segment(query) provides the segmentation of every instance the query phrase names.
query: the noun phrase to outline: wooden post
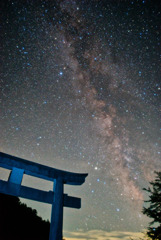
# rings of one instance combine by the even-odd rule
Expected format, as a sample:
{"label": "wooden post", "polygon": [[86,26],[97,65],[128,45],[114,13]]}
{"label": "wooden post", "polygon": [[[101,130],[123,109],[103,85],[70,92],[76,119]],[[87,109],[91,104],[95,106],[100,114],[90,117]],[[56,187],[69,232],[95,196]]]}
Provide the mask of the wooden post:
{"label": "wooden post", "polygon": [[22,180],[24,171],[24,169],[20,169],[13,167],[12,171],[11,172],[8,180],[9,182],[21,185]]}
{"label": "wooden post", "polygon": [[14,191],[17,196],[19,196],[21,185],[21,184],[23,177],[24,169],[21,169],[13,167],[13,168],[10,174],[8,181],[9,185],[9,189],[15,190]]}
{"label": "wooden post", "polygon": [[51,220],[50,229],[50,233],[49,240],[62,240],[63,221],[63,193],[64,189],[62,177],[61,179],[60,177],[54,180],[54,200],[52,205]]}

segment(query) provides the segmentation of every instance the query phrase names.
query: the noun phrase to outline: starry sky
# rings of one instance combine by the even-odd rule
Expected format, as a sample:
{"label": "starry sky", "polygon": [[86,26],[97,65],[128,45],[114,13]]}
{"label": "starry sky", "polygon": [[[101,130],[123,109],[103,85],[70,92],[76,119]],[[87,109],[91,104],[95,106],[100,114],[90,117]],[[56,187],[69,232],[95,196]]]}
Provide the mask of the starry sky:
{"label": "starry sky", "polygon": [[[28,1],[6,0],[2,3],[1,26],[1,60],[0,99],[1,104],[0,117],[0,151],[63,170],[89,174],[84,185],[80,186],[65,187],[65,193],[82,198],[82,210],[64,209],[64,230],[67,236],[77,236],[82,232],[88,233],[84,239],[90,238],[89,234],[94,231],[94,235],[106,233],[104,238],[110,232],[118,233],[118,240],[123,236],[119,232],[140,232],[148,226],[149,219],[141,213],[143,203],[147,196],[142,189],[155,177],[154,170],[161,170],[161,104],[160,39],[160,17],[161,5],[158,1],[146,0],[116,1],[82,0],[61,0],[53,1],[34,0]],[[32,206],[36,207],[43,218],[50,219],[50,207],[34,202],[27,202]],[[53,189],[49,182],[41,184],[37,181],[35,186]],[[33,179],[26,180],[32,185]]]}

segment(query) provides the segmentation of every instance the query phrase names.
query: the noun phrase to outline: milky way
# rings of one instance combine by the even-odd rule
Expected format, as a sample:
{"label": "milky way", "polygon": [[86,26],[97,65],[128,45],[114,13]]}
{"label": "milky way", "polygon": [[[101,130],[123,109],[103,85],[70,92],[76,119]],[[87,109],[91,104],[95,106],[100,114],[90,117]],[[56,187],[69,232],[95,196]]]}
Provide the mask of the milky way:
{"label": "milky way", "polygon": [[[1,82],[1,99],[2,103],[1,120],[1,151],[62,169],[78,172],[89,172],[88,180],[81,189],[71,188],[71,193],[82,197],[82,208],[79,213],[72,210],[66,211],[65,218],[65,229],[76,231],[80,229],[89,230],[94,229],[112,231],[142,231],[147,225],[148,219],[140,213],[146,196],[142,190],[155,176],[153,171],[161,169],[161,88],[159,64],[160,33],[159,28],[159,6],[151,1],[117,1],[106,3],[106,1],[74,1],[41,1],[22,4],[15,1],[4,1],[3,6],[2,27],[3,33],[2,50],[3,68]],[[75,224],[71,224],[74,219]]]}

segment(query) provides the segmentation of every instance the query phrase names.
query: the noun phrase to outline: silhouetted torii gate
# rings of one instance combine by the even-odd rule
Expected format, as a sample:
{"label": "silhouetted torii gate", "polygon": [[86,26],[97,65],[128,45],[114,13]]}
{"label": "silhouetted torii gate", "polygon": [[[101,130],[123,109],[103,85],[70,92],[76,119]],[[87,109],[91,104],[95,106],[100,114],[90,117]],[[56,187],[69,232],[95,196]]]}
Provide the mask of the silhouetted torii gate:
{"label": "silhouetted torii gate", "polygon": [[[73,173],[56,169],[33,162],[19,158],[0,152],[0,167],[5,168],[11,170],[11,172],[8,181],[0,180],[0,192],[6,194],[10,195],[17,196],[28,199],[52,204],[51,222],[50,229],[50,233],[49,240],[62,240],[63,218],[63,207],[77,208],[81,208],[81,199],[69,196],[66,194],[64,194],[64,184],[77,185],[81,185],[85,182],[85,178],[86,178],[88,174],[81,174]],[[24,186],[20,186],[23,178],[23,174],[25,174],[54,182],[54,191],[44,191]]]}

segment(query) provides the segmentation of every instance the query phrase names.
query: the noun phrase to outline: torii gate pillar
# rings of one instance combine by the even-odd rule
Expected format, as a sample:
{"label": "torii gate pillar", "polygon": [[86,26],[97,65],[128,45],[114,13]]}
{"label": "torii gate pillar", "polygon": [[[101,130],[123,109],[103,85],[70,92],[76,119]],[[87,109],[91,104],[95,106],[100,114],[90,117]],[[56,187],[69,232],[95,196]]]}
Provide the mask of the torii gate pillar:
{"label": "torii gate pillar", "polygon": [[64,188],[62,178],[59,178],[54,180],[54,201],[52,205],[51,220],[51,224],[49,240],[62,240],[63,221],[63,194]]}

